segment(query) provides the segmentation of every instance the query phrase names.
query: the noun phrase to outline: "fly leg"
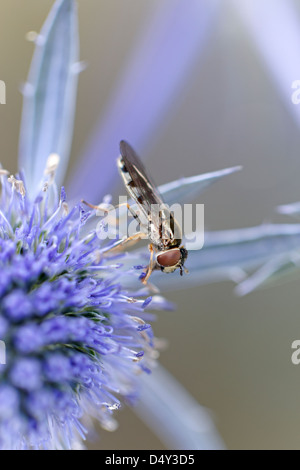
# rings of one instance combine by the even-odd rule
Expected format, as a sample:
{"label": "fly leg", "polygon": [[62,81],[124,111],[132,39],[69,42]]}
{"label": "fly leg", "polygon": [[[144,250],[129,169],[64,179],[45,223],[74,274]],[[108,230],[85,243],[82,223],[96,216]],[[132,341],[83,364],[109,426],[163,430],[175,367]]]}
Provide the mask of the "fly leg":
{"label": "fly leg", "polygon": [[99,210],[109,213],[112,210],[122,207],[126,206],[128,211],[130,212],[134,219],[135,219],[139,220],[139,216],[132,208],[129,204],[125,202],[120,204],[116,206],[111,209],[106,208],[100,205],[94,205],[89,203],[84,200],[80,201],[92,209]]}
{"label": "fly leg", "polygon": [[111,248],[107,248],[107,251],[104,250],[104,253],[114,253],[117,251],[121,251],[124,247],[128,246],[133,245],[139,241],[148,237],[148,234],[144,232],[138,232],[127,238],[120,240]]}
{"label": "fly leg", "polygon": [[147,284],[148,280],[152,273],[155,267],[156,263],[156,261],[154,257],[154,249],[152,244],[149,245],[150,255],[150,260],[149,265],[146,272],[145,276],[142,280],[142,282],[145,286]]}

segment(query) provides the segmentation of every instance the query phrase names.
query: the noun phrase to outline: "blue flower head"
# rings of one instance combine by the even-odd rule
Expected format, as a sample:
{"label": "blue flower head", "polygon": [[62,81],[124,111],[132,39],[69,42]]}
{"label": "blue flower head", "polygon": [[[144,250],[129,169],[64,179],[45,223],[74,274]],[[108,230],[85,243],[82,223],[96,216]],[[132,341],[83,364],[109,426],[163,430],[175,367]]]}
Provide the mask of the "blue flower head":
{"label": "blue flower head", "polygon": [[74,439],[85,432],[80,420],[87,410],[99,419],[104,428],[113,428],[112,412],[120,406],[119,396],[131,400],[137,396],[136,383],[139,371],[148,370],[153,348],[153,334],[144,310],[152,302],[129,298],[119,281],[118,271],[121,264],[106,263],[102,255],[101,244],[94,230],[86,230],[86,226],[94,215],[78,205],[69,210],[63,189],[56,200],[54,186],[45,180],[42,189],[33,202],[28,198],[23,180],[8,176],[5,171],[1,170],[2,197],[1,202],[0,264],[1,268],[0,295],[0,314],[1,336],[5,341],[7,352],[6,365],[0,366],[0,448],[12,448],[51,447],[53,435],[65,447],[69,447]]}
{"label": "blue flower head", "polygon": [[[140,377],[151,370],[157,356],[155,339],[149,323],[153,317],[148,310],[169,308],[169,304],[160,296],[150,297],[138,280],[149,256],[146,250],[137,250],[129,254],[107,249],[114,247],[114,241],[101,241],[99,221],[95,212],[77,202],[68,203],[65,190],[58,191],[66,168],[72,135],[77,78],[81,66],[78,62],[78,44],[76,20],[76,3],[72,0],[57,0],[41,33],[36,39],[36,48],[28,82],[24,88],[24,105],[21,134],[20,155],[20,174],[15,176],[0,168],[1,197],[0,204],[0,339],[5,342],[7,363],[0,365],[0,449],[47,449],[72,448],[84,439],[87,431],[85,421],[88,416],[96,418],[105,429],[112,430],[116,427],[113,415],[123,401],[132,402],[139,396]],[[236,168],[172,182],[160,188],[167,202],[192,199],[212,182],[236,170]],[[191,279],[199,258],[191,256]],[[166,279],[170,276],[156,273]]]}

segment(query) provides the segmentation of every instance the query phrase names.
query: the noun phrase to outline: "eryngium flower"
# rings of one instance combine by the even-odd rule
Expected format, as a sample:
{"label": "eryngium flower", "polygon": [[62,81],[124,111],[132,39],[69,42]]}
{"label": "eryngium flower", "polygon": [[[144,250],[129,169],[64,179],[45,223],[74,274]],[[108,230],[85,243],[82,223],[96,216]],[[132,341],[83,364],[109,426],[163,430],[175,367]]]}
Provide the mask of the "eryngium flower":
{"label": "eryngium flower", "polygon": [[95,231],[86,229],[94,215],[79,204],[69,210],[64,190],[57,198],[54,184],[46,182],[33,203],[27,197],[23,181],[7,175],[4,170],[0,170],[2,183],[0,213],[0,337],[6,344],[6,365],[0,365],[0,449],[33,449],[71,448],[79,437],[84,437],[86,431],[81,421],[83,414],[95,416],[106,429],[113,429],[115,424],[111,413],[120,406],[119,396],[129,400],[135,399],[137,392],[137,374],[142,370],[147,371],[153,345],[153,335],[144,310],[152,299],[135,300],[127,296],[118,281],[119,264],[105,263],[100,242]]}

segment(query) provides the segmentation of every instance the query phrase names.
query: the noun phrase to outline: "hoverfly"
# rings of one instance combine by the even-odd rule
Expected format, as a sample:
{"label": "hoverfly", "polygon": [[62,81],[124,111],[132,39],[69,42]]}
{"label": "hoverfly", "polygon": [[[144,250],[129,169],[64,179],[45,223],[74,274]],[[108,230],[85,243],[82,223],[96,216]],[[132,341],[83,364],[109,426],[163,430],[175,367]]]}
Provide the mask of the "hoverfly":
{"label": "hoverfly", "polygon": [[[120,155],[117,161],[118,168],[126,188],[129,194],[138,206],[144,218],[148,221],[148,228],[146,236],[149,240],[149,249],[151,254],[148,268],[142,280],[143,283],[146,284],[153,270],[158,269],[169,274],[179,268],[181,276],[187,271],[184,267],[184,263],[187,258],[188,253],[182,244],[182,235],[181,230],[172,213],[166,205],[145,169],[142,163],[131,146],[125,141],[120,141]],[[127,241],[143,238],[141,234],[138,233],[127,239]],[[128,204],[128,208],[135,218],[139,217]]]}

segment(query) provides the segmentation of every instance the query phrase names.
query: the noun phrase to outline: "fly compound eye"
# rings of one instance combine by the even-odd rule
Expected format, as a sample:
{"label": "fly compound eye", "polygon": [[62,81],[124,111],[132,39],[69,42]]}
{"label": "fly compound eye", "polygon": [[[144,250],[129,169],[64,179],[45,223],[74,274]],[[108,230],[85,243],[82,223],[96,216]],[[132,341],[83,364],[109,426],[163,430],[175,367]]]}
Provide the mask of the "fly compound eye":
{"label": "fly compound eye", "polygon": [[157,255],[157,262],[160,266],[164,268],[173,267],[177,266],[181,261],[182,255],[180,249],[176,248],[176,249],[169,250],[161,253]]}

